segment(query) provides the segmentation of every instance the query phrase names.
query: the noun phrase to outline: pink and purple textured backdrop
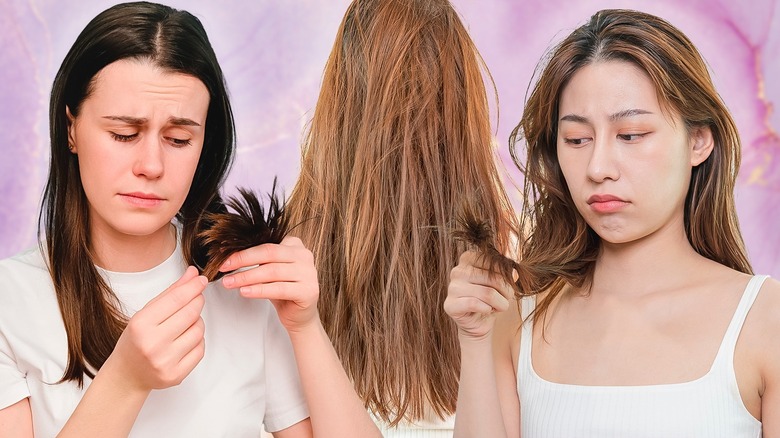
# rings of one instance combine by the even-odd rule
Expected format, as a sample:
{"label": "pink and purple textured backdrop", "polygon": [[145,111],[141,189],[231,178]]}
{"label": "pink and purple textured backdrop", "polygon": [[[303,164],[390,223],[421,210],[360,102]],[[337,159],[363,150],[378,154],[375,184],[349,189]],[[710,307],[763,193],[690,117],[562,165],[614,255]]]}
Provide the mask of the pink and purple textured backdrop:
{"label": "pink and purple textured backdrop", "polygon": [[[700,49],[710,66],[718,89],[735,117],[744,141],[743,164],[736,196],[743,233],[756,271],[780,276],[780,114],[771,110],[780,100],[780,73],[780,0],[755,0],[748,6],[727,0],[612,0],[454,0],[494,77],[500,98],[500,114],[496,134],[509,177],[520,180],[508,156],[507,137],[520,115],[528,83],[540,56],[599,8],[637,8],[664,17],[683,30]],[[315,102],[322,70],[348,0],[249,1],[177,0],[168,4],[189,10],[203,20],[227,77],[236,115],[239,147],[236,162],[226,187],[241,185],[267,191],[275,174],[287,192],[293,187],[298,171],[300,138]],[[11,255],[35,243],[38,207],[48,165],[47,102],[53,76],[66,51],[88,20],[114,2],[99,0],[60,3],[52,0],[0,0],[0,200],[0,258]]]}

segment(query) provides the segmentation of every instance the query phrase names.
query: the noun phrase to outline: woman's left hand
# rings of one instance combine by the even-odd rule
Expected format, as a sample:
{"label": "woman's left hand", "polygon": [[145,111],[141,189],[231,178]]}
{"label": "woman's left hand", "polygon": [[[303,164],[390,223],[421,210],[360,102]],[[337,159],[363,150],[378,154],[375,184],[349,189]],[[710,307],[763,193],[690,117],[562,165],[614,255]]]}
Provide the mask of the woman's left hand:
{"label": "woman's left hand", "polygon": [[234,253],[228,259],[220,268],[221,273],[249,267],[248,269],[226,275],[222,280],[224,287],[233,289],[238,288],[242,296],[249,298],[263,298],[271,300],[276,308],[280,320],[288,332],[300,331],[313,324],[319,324],[319,316],[317,310],[317,302],[319,295],[318,280],[313,255],[297,237],[288,236],[279,244],[264,244]]}

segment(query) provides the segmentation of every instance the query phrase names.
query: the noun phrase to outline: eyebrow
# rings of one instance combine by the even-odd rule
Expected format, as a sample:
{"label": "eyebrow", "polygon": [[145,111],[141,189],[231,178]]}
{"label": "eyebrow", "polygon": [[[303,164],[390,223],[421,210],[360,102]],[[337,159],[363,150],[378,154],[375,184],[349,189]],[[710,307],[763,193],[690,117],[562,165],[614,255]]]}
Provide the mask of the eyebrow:
{"label": "eyebrow", "polygon": [[[646,110],[640,109],[628,109],[620,111],[609,116],[609,120],[613,122],[626,118],[635,116],[639,115],[654,114],[651,112]],[[588,124],[590,123],[589,119],[583,116],[572,114],[568,114],[561,117],[559,121],[568,121],[577,123]]]}
{"label": "eyebrow", "polygon": [[[117,121],[125,123],[129,125],[140,126],[145,124],[149,121],[145,118],[140,118],[128,116],[103,116],[103,118],[108,120]],[[176,126],[196,126],[200,127],[200,124],[192,120],[187,118],[172,117],[168,119],[169,123]]]}

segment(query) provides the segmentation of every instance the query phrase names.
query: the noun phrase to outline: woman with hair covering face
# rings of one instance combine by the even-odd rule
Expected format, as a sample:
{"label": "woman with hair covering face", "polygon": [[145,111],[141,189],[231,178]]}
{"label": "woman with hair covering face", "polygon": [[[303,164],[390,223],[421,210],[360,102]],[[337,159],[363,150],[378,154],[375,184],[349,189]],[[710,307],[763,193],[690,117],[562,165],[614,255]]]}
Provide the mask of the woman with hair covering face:
{"label": "woman with hair covering face", "polygon": [[489,120],[489,110],[483,77],[484,65],[458,14],[447,0],[356,0],[350,5],[341,24],[324,75],[322,87],[304,147],[301,175],[288,203],[293,230],[314,253],[321,286],[319,307],[322,321],[356,390],[387,436],[450,436],[456,400],[459,357],[455,326],[442,310],[449,274],[463,248],[450,234],[458,211],[465,206],[482,213],[494,231],[496,247],[507,250],[513,215],[497,170]]}
{"label": "woman with hair covering face", "polygon": [[312,255],[297,238],[287,237],[278,244],[264,244],[233,253],[221,264],[222,284],[209,282],[193,265],[204,266],[211,255],[198,237],[205,227],[204,215],[227,212],[218,191],[228,172],[235,148],[233,118],[222,72],[200,21],[189,13],[157,4],[140,2],[116,5],[99,14],[86,26],[63,61],[53,85],[50,110],[51,164],[41,212],[45,240],[36,248],[0,262],[0,435],[13,437],[218,436],[260,436],[263,426],[277,437],[363,437],[380,435],[349,382],[321,325],[316,308],[318,285]]}
{"label": "woman with hair covering face", "polygon": [[[752,274],[738,226],[733,193],[740,155],[740,142],[735,124],[713,86],[703,59],[685,35],[659,17],[633,11],[604,9],[558,44],[536,82],[514,137],[524,137],[526,148],[523,223],[528,233],[522,243],[515,279],[491,274],[483,256],[466,251],[453,271],[445,308],[458,325],[462,354],[461,389],[457,411],[456,437],[760,437],[780,436],[780,292],[780,282]],[[514,288],[520,312],[511,303]]]}

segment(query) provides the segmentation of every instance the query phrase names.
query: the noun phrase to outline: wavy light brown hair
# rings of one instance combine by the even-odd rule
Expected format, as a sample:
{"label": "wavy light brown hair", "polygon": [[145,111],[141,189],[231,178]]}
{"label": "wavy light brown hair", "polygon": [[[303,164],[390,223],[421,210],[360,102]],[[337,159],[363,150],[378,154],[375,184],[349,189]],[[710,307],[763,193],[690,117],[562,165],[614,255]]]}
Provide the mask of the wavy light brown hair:
{"label": "wavy light brown hair", "polygon": [[[520,216],[523,229],[530,231],[521,247],[522,295],[549,291],[537,306],[537,315],[542,315],[567,283],[579,287],[587,286],[591,280],[601,240],[576,210],[559,165],[556,149],[558,114],[561,92],[575,73],[588,64],[607,61],[622,61],[631,63],[647,73],[655,86],[659,101],[666,110],[681,116],[687,130],[704,125],[711,130],[716,145],[708,159],[693,169],[684,209],[684,225],[689,242],[699,254],[741,272],[752,273],[739,229],[733,193],[740,162],[741,144],[735,123],[714,87],[704,61],[692,42],[679,30],[659,17],[631,10],[603,10],[593,15],[586,24],[578,28],[553,49],[529,97],[520,123],[513,132],[510,147],[514,161],[525,175],[524,206]],[[523,142],[527,150],[525,164],[519,161],[517,148]]]}
{"label": "wavy light brown hair", "polygon": [[463,248],[449,233],[462,203],[470,203],[496,232],[496,247],[507,250],[512,213],[497,170],[484,77],[485,66],[456,11],[447,0],[356,0],[350,5],[340,27],[324,73],[321,91],[304,145],[300,178],[289,199],[290,233],[299,236],[314,253],[320,277],[320,313],[324,325],[359,395],[374,414],[393,425],[402,419],[418,420],[430,412],[442,417],[455,411],[459,370],[459,352],[455,326],[443,310],[450,272]]}

